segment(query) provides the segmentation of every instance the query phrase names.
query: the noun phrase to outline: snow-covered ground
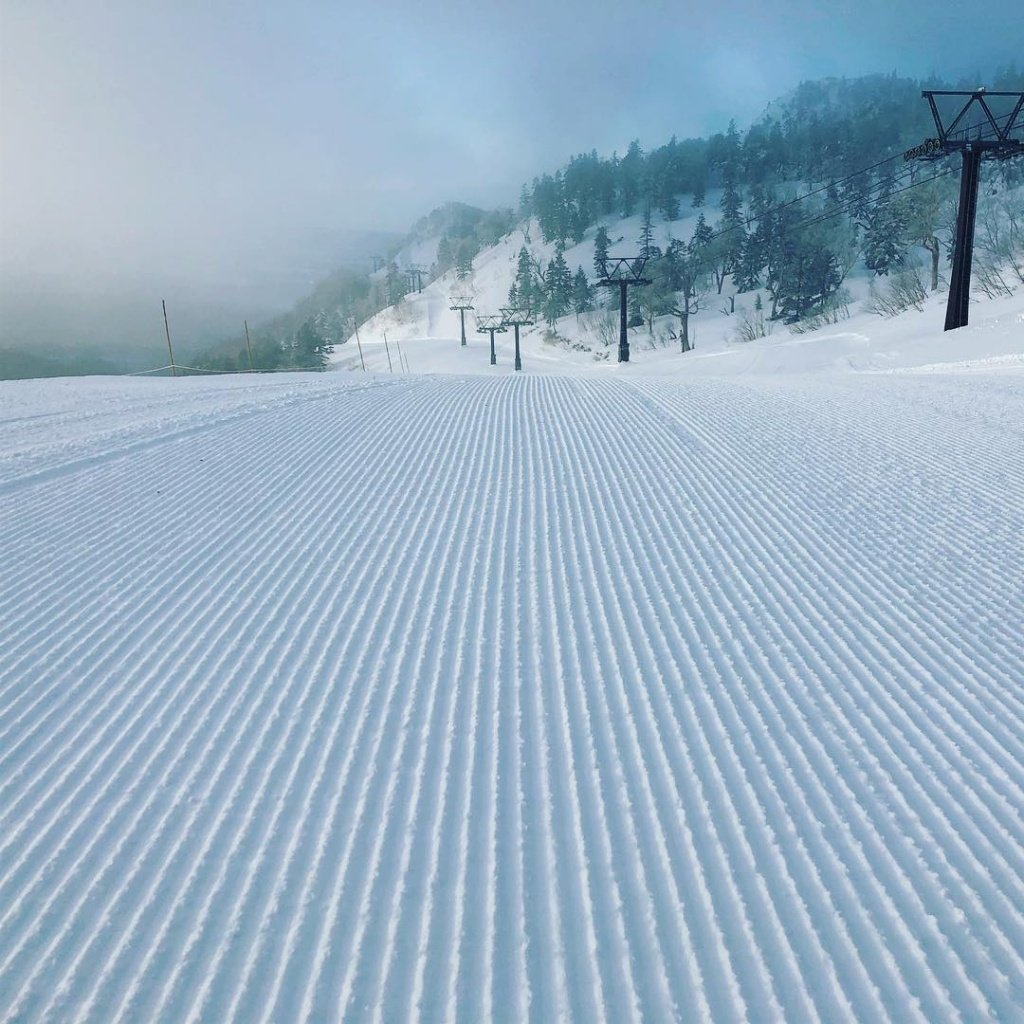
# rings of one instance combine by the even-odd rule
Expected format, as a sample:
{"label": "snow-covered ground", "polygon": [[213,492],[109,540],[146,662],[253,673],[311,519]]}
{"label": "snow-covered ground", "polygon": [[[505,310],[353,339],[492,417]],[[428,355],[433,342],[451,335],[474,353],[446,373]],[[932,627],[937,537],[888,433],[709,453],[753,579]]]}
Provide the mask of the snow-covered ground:
{"label": "snow-covered ground", "polygon": [[[865,371],[917,367],[928,362],[977,360],[979,353],[995,358],[1017,358],[1024,349],[1024,295],[994,300],[977,295],[971,305],[971,331],[983,336],[969,345],[959,336],[944,337],[941,330],[947,297],[945,290],[929,295],[923,307],[889,320],[867,311],[871,285],[885,289],[888,278],[878,278],[859,264],[845,281],[849,315],[832,326],[802,335],[779,323],[766,324],[771,336],[752,342],[737,340],[743,314],[753,315],[758,293],[769,307],[768,292],[736,294],[727,277],[721,296],[713,291],[701,297],[699,312],[690,318],[689,330],[695,351],[683,354],[671,335],[679,335],[679,321],[670,315],[655,318],[653,333],[645,326],[629,330],[634,364],[630,372],[664,375],[733,374],[754,364],[763,372],[849,369]],[[472,275],[462,282],[452,270],[368,320],[343,344],[336,347],[331,364],[340,371],[403,372],[406,364],[412,373],[484,373],[502,376],[511,366],[514,348],[512,329],[495,336],[499,367],[489,366],[489,335],[477,333],[476,315],[499,314],[515,276],[519,250],[525,245],[535,262],[544,267],[555,252],[555,243],[543,243],[536,223],[530,220],[475,257]],[[542,320],[520,329],[524,372],[571,373],[616,371],[619,321],[616,291],[613,309],[563,317],[551,328]],[[642,218],[638,215],[608,221],[612,255],[636,253]],[[689,238],[701,212],[715,224],[715,209],[687,210],[678,221],[654,223],[654,243],[664,247],[670,238]],[[594,227],[581,242],[564,252],[571,273],[582,267],[593,284]],[[399,262],[429,264],[431,240],[399,253]],[[468,345],[461,348],[460,314],[452,309],[456,295],[474,307],[464,315]]]}
{"label": "snow-covered ground", "polygon": [[[637,345],[627,367],[527,337],[522,376],[511,373],[508,335],[491,369],[484,337],[394,335],[414,372],[0,383],[0,1019],[16,1021],[859,1021],[1024,1020],[1024,302],[978,304],[970,328],[943,336],[938,304],[889,322],[861,315],[818,335],[780,335],[745,345],[707,338],[691,355]],[[368,328],[362,341],[378,371],[385,352]]]}

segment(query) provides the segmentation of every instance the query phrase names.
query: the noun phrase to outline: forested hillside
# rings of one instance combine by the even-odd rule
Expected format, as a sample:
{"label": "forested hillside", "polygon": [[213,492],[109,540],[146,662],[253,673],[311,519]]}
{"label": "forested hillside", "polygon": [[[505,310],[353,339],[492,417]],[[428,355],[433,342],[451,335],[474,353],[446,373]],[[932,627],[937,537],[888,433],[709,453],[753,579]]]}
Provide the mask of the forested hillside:
{"label": "forested hillside", "polygon": [[[520,214],[535,217],[545,240],[563,246],[581,242],[588,228],[604,220],[642,215],[644,226],[632,251],[648,257],[664,257],[651,267],[657,280],[644,301],[663,312],[677,306],[676,293],[685,296],[709,286],[720,295],[727,276],[740,295],[764,285],[770,297],[769,318],[792,323],[827,312],[859,257],[879,277],[900,269],[918,247],[929,254],[928,287],[937,289],[943,240],[948,241],[955,208],[957,157],[924,164],[903,162],[902,152],[935,132],[928,107],[921,99],[921,88],[970,88],[964,83],[919,82],[893,75],[805,83],[769,108],[764,117],[742,134],[733,121],[726,130],[707,139],[673,140],[645,154],[636,140],[622,157],[601,158],[596,152],[574,156],[564,168],[536,179],[521,194]],[[991,209],[977,271],[983,288],[1001,292],[999,266],[1024,244],[1016,203],[1009,209]],[[651,244],[653,220],[677,221],[684,203],[703,210],[709,190],[716,190],[718,204],[699,219],[689,239],[672,239],[664,250]],[[573,289],[566,284],[554,303],[536,281],[518,283],[540,307],[560,315],[572,309]],[[989,197],[998,194],[998,186],[1024,182],[1024,168],[1020,160],[992,168]],[[1024,89],[1024,75],[1011,69],[994,76],[992,90]],[[598,230],[596,262],[607,254],[607,236]]]}
{"label": "forested hillside", "polygon": [[[372,273],[341,272],[326,280],[290,313],[257,330],[255,359],[260,367],[324,365],[333,346],[347,340],[355,327],[439,277],[472,278],[476,258],[521,226],[524,240],[505,283],[508,304],[528,307],[554,331],[562,318],[590,313],[615,296],[592,287],[608,254],[646,256],[652,285],[637,293],[630,311],[631,328],[646,323],[651,334],[658,317],[676,317],[683,351],[689,349],[689,320],[718,296],[736,316],[735,334],[740,340],[764,335],[776,321],[805,330],[844,317],[851,299],[844,283],[856,266],[875,277],[869,299],[883,315],[914,305],[941,286],[955,221],[958,159],[947,158],[925,163],[903,161],[903,152],[935,133],[922,88],[975,88],[975,82],[919,81],[894,74],[807,82],[769,106],[762,117],[743,131],[734,121],[710,138],[671,140],[646,152],[635,139],[622,155],[577,154],[563,167],[523,185],[516,213],[450,203],[423,217]],[[975,265],[975,287],[988,296],[1007,294],[1024,280],[1024,203],[1016,186],[1024,182],[1024,160],[986,164]],[[245,368],[247,352],[237,341],[202,364],[222,369]],[[1024,89],[1024,73],[1008,67],[989,78],[990,91]],[[566,260],[567,251],[593,239],[593,258]],[[639,218],[634,238],[627,234]]]}

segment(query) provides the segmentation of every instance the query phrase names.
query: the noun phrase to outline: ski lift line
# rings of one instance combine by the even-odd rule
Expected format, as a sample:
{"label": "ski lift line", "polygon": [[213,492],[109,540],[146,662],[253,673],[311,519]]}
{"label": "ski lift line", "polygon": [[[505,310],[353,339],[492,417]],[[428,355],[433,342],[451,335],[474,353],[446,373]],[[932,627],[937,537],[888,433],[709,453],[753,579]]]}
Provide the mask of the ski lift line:
{"label": "ski lift line", "polygon": [[[819,212],[804,220],[786,226],[781,230],[783,234],[830,220],[853,211],[862,202],[870,197],[871,193],[891,185],[902,185],[886,195],[876,197],[875,204],[884,203],[894,196],[953,173],[951,169],[943,170],[932,176],[918,181],[910,181],[914,176],[914,168],[909,169],[881,180],[874,185],[863,195],[842,204],[835,209],[827,212]],[[904,185],[908,180],[910,184]]]}
{"label": "ski lift line", "polygon": [[[867,196],[860,196],[843,204],[836,209],[823,214],[819,213],[809,218],[784,227],[780,233],[784,236],[795,231],[834,219],[851,212]],[[886,196],[878,198],[875,203],[885,203],[897,195],[919,186],[954,173],[953,169],[946,169],[928,178],[913,182],[893,191]],[[884,180],[878,184],[899,183],[913,177],[913,168]],[[705,270],[711,264],[707,256],[694,265]],[[871,192],[877,186],[872,186]],[[716,235],[710,238],[720,237]]]}
{"label": "ski lift line", "polygon": [[849,213],[855,210],[864,199],[870,198],[870,192],[880,192],[887,187],[900,186],[885,194],[880,194],[874,198],[875,205],[887,202],[890,197],[911,188],[951,173],[948,169],[937,173],[930,178],[914,181],[913,168],[904,173],[882,180],[865,195],[846,201],[834,210],[827,211],[819,211],[806,220],[798,222],[794,227],[805,226],[809,224],[832,218],[842,213]]}
{"label": "ski lift line", "polygon": [[[853,208],[859,203],[871,198],[872,194],[883,189],[888,185],[900,183],[911,177],[914,169],[902,169],[887,177],[880,178],[869,186],[856,198],[843,202],[843,207]],[[804,200],[829,189],[833,185],[850,179],[844,178],[796,198],[771,208],[772,213],[789,208]],[[715,232],[710,235],[708,240],[714,240],[734,230],[740,226],[746,227],[761,218],[757,216],[750,216],[744,219],[742,225],[733,225]],[[890,163],[895,158],[890,158],[872,167],[878,167],[885,163]]]}
{"label": "ski lift line", "polygon": [[[845,176],[834,180],[774,207],[773,212],[788,208],[824,192],[830,189],[902,158],[905,153],[902,151]],[[740,228],[746,228],[761,218],[753,214],[742,219],[739,223],[717,230],[709,236],[708,241],[714,240]],[[894,182],[902,177],[904,172],[899,172],[887,178],[883,178],[872,184],[858,200],[866,198],[885,183]],[[968,130],[984,126],[990,134],[991,126],[986,122],[980,122],[972,126]],[[978,138],[985,139],[984,131]],[[1001,115],[1002,120],[1011,115]]]}
{"label": "ski lift line", "polygon": [[[814,214],[810,217],[792,224],[783,226],[780,232],[784,236],[794,231],[826,221],[851,212],[873,192],[886,186],[903,183],[913,177],[915,171],[911,168],[876,183],[864,194],[846,202],[826,213],[820,212]],[[953,172],[949,170],[945,170],[931,177],[894,190],[886,196],[877,198],[875,203],[886,202],[890,198],[918,185],[925,184]],[[726,232],[720,232],[709,237],[709,241],[719,237]],[[706,258],[696,265],[700,266],[709,265]],[[773,208],[779,210],[790,204]]]}
{"label": "ski lift line", "polygon": [[[946,169],[928,178],[913,182],[878,199],[877,202],[886,203],[895,196],[940,178],[948,176],[955,172],[951,169]],[[815,217],[792,226],[792,230],[824,222],[851,211],[858,204],[854,202],[845,207],[830,212],[826,214]]]}

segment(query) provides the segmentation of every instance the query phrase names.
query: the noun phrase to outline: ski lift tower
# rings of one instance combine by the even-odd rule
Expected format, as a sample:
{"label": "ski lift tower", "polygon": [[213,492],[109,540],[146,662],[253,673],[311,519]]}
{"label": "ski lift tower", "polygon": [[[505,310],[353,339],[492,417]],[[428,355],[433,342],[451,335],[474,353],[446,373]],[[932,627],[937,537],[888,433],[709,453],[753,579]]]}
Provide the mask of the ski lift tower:
{"label": "ski lift tower", "polygon": [[500,315],[493,314],[477,315],[476,321],[478,333],[490,333],[490,365],[496,365],[496,358],[494,338],[495,333],[507,333],[507,326]]}
{"label": "ski lift tower", "polygon": [[627,324],[627,292],[630,287],[649,285],[652,281],[642,276],[648,257],[643,256],[620,258],[607,258],[601,261],[601,277],[597,285],[620,289],[620,332],[618,356],[618,362],[628,362],[630,358]]}
{"label": "ski lift tower", "polygon": [[989,92],[982,88],[972,92],[924,90],[922,96],[929,104],[938,135],[903,153],[905,160],[935,160],[959,152],[962,158],[960,189],[949,295],[944,329],[948,331],[967,325],[970,283],[981,163],[982,159],[1007,159],[1024,154],[1024,92]]}
{"label": "ski lift tower", "polygon": [[533,314],[529,308],[501,307],[503,325],[514,327],[515,352],[514,357],[514,371],[521,371],[522,367],[520,352],[520,328],[534,323]]}
{"label": "ski lift tower", "polygon": [[414,290],[418,293],[422,293],[423,276],[426,271],[422,265],[416,264],[410,264],[406,269],[409,285],[410,292]]}
{"label": "ski lift tower", "polygon": [[467,343],[465,327],[465,311],[474,309],[472,302],[472,293],[467,289],[461,288],[456,288],[451,294],[450,298],[451,304],[449,309],[460,313],[461,338],[461,346],[465,347]]}

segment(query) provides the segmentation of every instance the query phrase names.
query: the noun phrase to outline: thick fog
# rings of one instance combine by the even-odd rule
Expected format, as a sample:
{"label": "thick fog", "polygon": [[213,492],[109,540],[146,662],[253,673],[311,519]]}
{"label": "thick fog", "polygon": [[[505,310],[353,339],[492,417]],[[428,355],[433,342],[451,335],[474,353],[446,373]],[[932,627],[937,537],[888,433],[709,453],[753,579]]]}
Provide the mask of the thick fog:
{"label": "thick fog", "polygon": [[721,3],[521,2],[278,3],[3,0],[0,28],[0,248],[3,308],[0,341],[134,339],[158,297],[176,298],[195,331],[212,335],[244,314],[257,319],[296,300],[315,276],[379,243],[362,232],[399,232],[444,200],[513,205],[522,183],[580,150],[620,151],[636,136],[645,145],[723,129],[731,116],[743,124],[804,78],[895,70],[905,75],[981,73],[1024,54],[1024,20],[1015,1],[999,0],[967,20],[960,5],[880,2]]}

